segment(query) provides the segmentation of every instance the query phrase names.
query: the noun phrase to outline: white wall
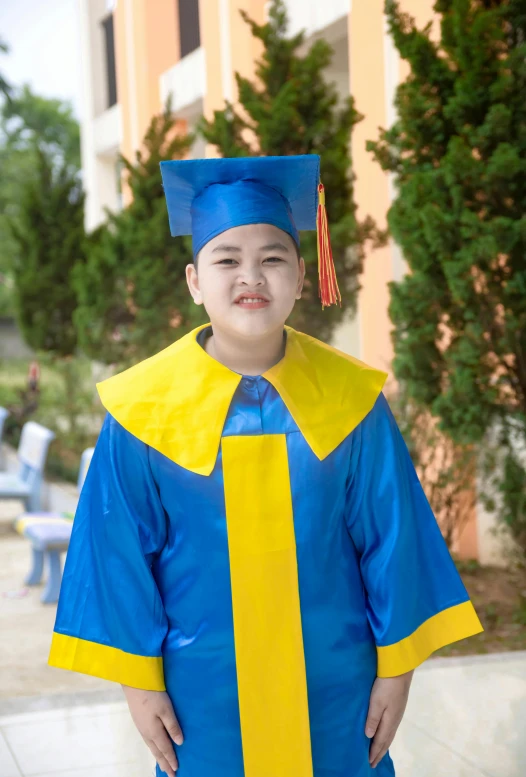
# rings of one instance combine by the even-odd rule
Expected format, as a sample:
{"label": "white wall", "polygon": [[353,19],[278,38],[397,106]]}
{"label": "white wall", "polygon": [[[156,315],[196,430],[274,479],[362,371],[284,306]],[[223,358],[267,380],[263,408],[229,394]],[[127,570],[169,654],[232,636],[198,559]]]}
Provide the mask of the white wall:
{"label": "white wall", "polygon": [[90,51],[90,66],[92,86],[91,93],[91,104],[87,107],[92,115],[97,116],[104,112],[107,106],[107,87],[106,82],[104,37],[101,22],[108,14],[105,0],[82,0],[88,7],[89,28],[88,28]]}
{"label": "white wall", "polygon": [[304,29],[309,36],[325,28],[349,14],[351,7],[351,0],[285,0],[290,22],[289,31],[294,34]]}
{"label": "white wall", "polygon": [[115,154],[120,147],[122,140],[123,133],[122,126],[122,110],[120,104],[117,103],[93,119],[94,147],[96,155],[102,155]]}
{"label": "white wall", "polygon": [[[503,527],[495,512],[489,512],[485,509],[480,498],[476,504],[477,526],[478,556],[481,565],[508,566],[510,559],[515,555],[517,550],[514,542],[506,531],[502,531]],[[523,466],[526,466],[526,450],[522,441],[517,437],[514,443],[515,451]],[[484,446],[495,449],[497,437],[497,426],[493,431],[489,432]],[[487,482],[482,480],[482,475],[479,469],[477,480],[477,489],[479,493],[488,491]],[[497,506],[502,505],[502,499],[499,493],[495,491],[489,491]],[[502,472],[503,462],[501,456],[498,456],[497,469]]]}
{"label": "white wall", "polygon": [[169,96],[171,97],[173,112],[182,117],[185,117],[185,112],[192,106],[202,101],[206,93],[206,71],[205,52],[204,48],[200,47],[189,54],[160,76],[160,90],[161,104],[165,104]]}
{"label": "white wall", "polygon": [[[336,0],[327,4],[319,3],[319,7],[315,9],[315,3],[302,3],[289,0],[287,4],[292,21],[291,30],[295,32],[306,27],[310,34],[306,39],[302,54],[305,53],[315,40],[322,38],[331,44],[333,51],[333,58],[325,73],[326,80],[335,84],[339,95],[342,100],[350,95],[350,75],[348,29],[348,13],[350,5],[349,1]],[[355,316],[345,315],[342,321],[336,328],[331,339],[331,343],[334,347],[360,359],[362,350],[359,309]],[[327,191],[327,198],[330,199],[330,191]],[[323,178],[323,168],[321,172]]]}
{"label": "white wall", "polygon": [[86,192],[85,225],[88,231],[92,231],[105,220],[105,207],[115,211],[120,205],[117,185],[116,168],[116,157],[122,138],[122,124],[121,109],[118,104],[107,110],[107,86],[106,82],[104,40],[100,22],[108,13],[107,0],[78,0],[81,44],[82,78],[82,94],[83,106],[81,128],[81,151],[83,186]]}
{"label": "white wall", "polygon": [[361,359],[361,340],[359,315],[352,317],[347,315],[340,324],[334,331],[331,340],[331,345],[336,348],[356,358]]}

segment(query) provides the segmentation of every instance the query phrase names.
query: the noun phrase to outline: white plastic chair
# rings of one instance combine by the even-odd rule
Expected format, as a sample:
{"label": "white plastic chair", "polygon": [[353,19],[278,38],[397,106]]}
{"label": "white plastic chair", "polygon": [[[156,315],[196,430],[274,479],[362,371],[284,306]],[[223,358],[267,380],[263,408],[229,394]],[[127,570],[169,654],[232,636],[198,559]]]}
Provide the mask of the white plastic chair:
{"label": "white plastic chair", "polygon": [[41,489],[44,469],[50,443],[55,438],[55,434],[45,427],[33,421],[29,421],[24,424],[17,453],[19,464],[19,469],[17,473],[0,473],[0,499],[18,499],[24,502],[25,509],[29,511],[39,511],[40,505]]}

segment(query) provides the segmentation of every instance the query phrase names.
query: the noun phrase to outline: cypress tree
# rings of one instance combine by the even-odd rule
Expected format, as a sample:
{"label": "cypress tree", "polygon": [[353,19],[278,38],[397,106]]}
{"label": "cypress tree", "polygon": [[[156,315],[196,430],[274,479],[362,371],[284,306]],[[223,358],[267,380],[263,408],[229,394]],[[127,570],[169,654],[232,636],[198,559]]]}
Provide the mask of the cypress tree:
{"label": "cypress tree", "polygon": [[368,146],[383,168],[396,174],[398,193],[388,216],[390,230],[401,247],[411,271],[402,281],[391,283],[390,313],[394,326],[394,372],[408,398],[427,407],[440,421],[440,428],[460,445],[476,444],[484,455],[491,435],[503,458],[498,468],[495,457],[481,456],[483,470],[500,497],[500,514],[526,551],[526,472],[520,451],[526,447],[526,8],[522,0],[438,0],[434,7],[440,22],[440,39],[431,38],[431,24],[420,30],[395,0],[387,0],[385,7],[391,35],[400,54],[411,66],[410,76],[397,90],[398,121]]}
{"label": "cypress tree", "polygon": [[188,291],[185,276],[185,266],[192,261],[191,241],[187,238],[171,238],[159,164],[161,160],[185,157],[192,139],[176,132],[176,123],[169,106],[162,114],[153,118],[144,139],[143,149],[137,152],[134,164],[121,156],[125,179],[132,200],[122,211],[108,215],[108,221],[89,237],[86,264],[77,270],[75,281],[80,303],[75,318],[82,348],[90,357],[102,362],[125,364],[137,362],[162,349],[204,320],[203,309],[195,306]]}
{"label": "cypress tree", "polygon": [[14,293],[19,324],[25,340],[33,349],[50,352],[53,356],[68,357],[74,354],[78,342],[72,316],[76,307],[76,296],[71,282],[75,265],[83,260],[84,226],[84,197],[77,174],[66,164],[56,165],[43,149],[35,148],[35,172],[22,189],[18,217],[9,223],[18,249],[13,264],[15,284]]}

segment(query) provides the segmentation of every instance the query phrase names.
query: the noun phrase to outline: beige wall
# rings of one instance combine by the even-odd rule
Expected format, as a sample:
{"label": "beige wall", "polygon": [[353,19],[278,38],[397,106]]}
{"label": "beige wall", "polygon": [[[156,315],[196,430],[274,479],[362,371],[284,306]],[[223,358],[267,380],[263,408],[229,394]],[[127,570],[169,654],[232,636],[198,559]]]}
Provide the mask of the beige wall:
{"label": "beige wall", "polygon": [[206,68],[207,90],[204,100],[204,114],[207,118],[211,118],[214,110],[219,110],[223,105],[223,82],[221,52],[221,41],[220,28],[221,24],[220,9],[221,0],[200,0],[200,7],[201,43],[206,53]]}
{"label": "beige wall", "polygon": [[[257,24],[263,24],[265,20],[265,10],[266,2],[262,0],[232,0],[231,5],[231,14],[230,18],[232,47],[231,65],[233,74],[237,72],[244,77],[252,79],[254,77],[255,63],[262,53],[262,45],[250,33],[249,26],[243,21],[240,11],[245,11]],[[234,76],[232,74],[232,100],[237,100],[237,84]]]}
{"label": "beige wall", "polygon": [[[384,0],[353,0],[349,21],[349,61],[351,92],[355,99],[357,108],[365,117],[355,128],[352,142],[353,164],[356,177],[355,190],[359,219],[371,214],[380,228],[386,227],[386,215],[394,193],[390,176],[383,172],[365,148],[366,141],[378,139],[378,127],[387,128],[395,118],[393,100],[397,84],[407,76],[408,65],[400,59],[388,35],[383,12]],[[388,314],[389,297],[388,282],[401,278],[407,269],[399,248],[392,241],[384,248],[368,251],[365,262],[359,306],[360,356],[364,360],[389,371],[393,353],[391,338],[391,324]],[[401,0],[402,10],[415,16],[418,24],[423,25],[434,17],[432,0]]]}
{"label": "beige wall", "polygon": [[145,28],[148,69],[147,75],[148,83],[147,101],[143,108],[149,117],[163,109],[160,99],[159,78],[162,73],[174,65],[180,58],[179,24],[177,16],[178,6],[175,0],[148,0]]}
{"label": "beige wall", "polygon": [[[117,3],[114,14],[115,57],[116,61],[117,97],[122,110],[122,138],[121,153],[130,158],[132,147],[132,121],[131,116],[133,106],[134,117],[136,112],[136,97],[134,93],[134,81],[133,74],[129,69],[132,59],[132,53],[129,49],[130,36],[128,33],[131,23],[132,0],[121,0]],[[135,61],[132,68],[135,69]]]}
{"label": "beige wall", "polygon": [[[364,120],[355,127],[352,143],[353,164],[356,177],[355,188],[355,198],[358,204],[358,218],[371,215],[381,229],[385,226],[389,200],[389,184],[387,176],[372,159],[365,149],[366,140],[377,137],[377,127],[386,125],[386,100],[384,70],[384,43],[383,0],[354,0],[349,18],[349,55],[351,92],[355,98],[357,110],[364,115]],[[361,345],[361,358],[379,368],[388,369],[392,358],[392,346],[390,340],[391,325],[387,315],[388,297],[387,283],[392,279],[390,246],[367,252],[359,302],[359,310]]]}

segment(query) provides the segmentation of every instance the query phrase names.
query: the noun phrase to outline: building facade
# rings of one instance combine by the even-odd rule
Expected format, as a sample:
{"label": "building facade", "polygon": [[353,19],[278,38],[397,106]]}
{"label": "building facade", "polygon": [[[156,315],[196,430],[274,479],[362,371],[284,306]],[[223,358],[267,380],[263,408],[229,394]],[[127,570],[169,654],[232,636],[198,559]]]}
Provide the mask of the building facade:
{"label": "building facade", "polygon": [[[236,102],[235,72],[252,78],[260,49],[240,15],[242,9],[259,24],[265,20],[268,6],[267,0],[78,0],[80,6],[84,111],[81,132],[84,183],[87,195],[86,226],[91,231],[105,219],[106,209],[116,210],[123,206],[118,153],[133,159],[153,115],[160,113],[170,96],[173,110],[185,129],[191,130],[202,114],[209,118],[228,101]],[[388,32],[383,12],[384,0],[286,0],[291,33],[306,30],[306,45],[322,36],[334,47],[334,57],[325,77],[335,82],[342,97],[352,93],[364,120],[356,126],[352,140],[353,167],[356,176],[355,193],[359,217],[370,214],[382,228],[394,193],[393,180],[381,170],[364,147],[368,139],[376,139],[379,127],[389,127],[395,119],[394,97],[398,83],[407,76],[406,64],[401,62]],[[407,270],[401,251],[392,241],[384,247],[370,251],[366,258],[357,315],[343,324],[334,335],[335,346],[389,373],[393,354],[390,333],[388,282],[400,279]],[[501,561],[491,530],[492,519],[478,506],[459,540],[457,550],[461,556],[478,558],[483,564]],[[423,25],[433,18],[434,0],[402,0],[401,7]],[[192,150],[192,157],[214,156],[214,150],[198,139]]]}

